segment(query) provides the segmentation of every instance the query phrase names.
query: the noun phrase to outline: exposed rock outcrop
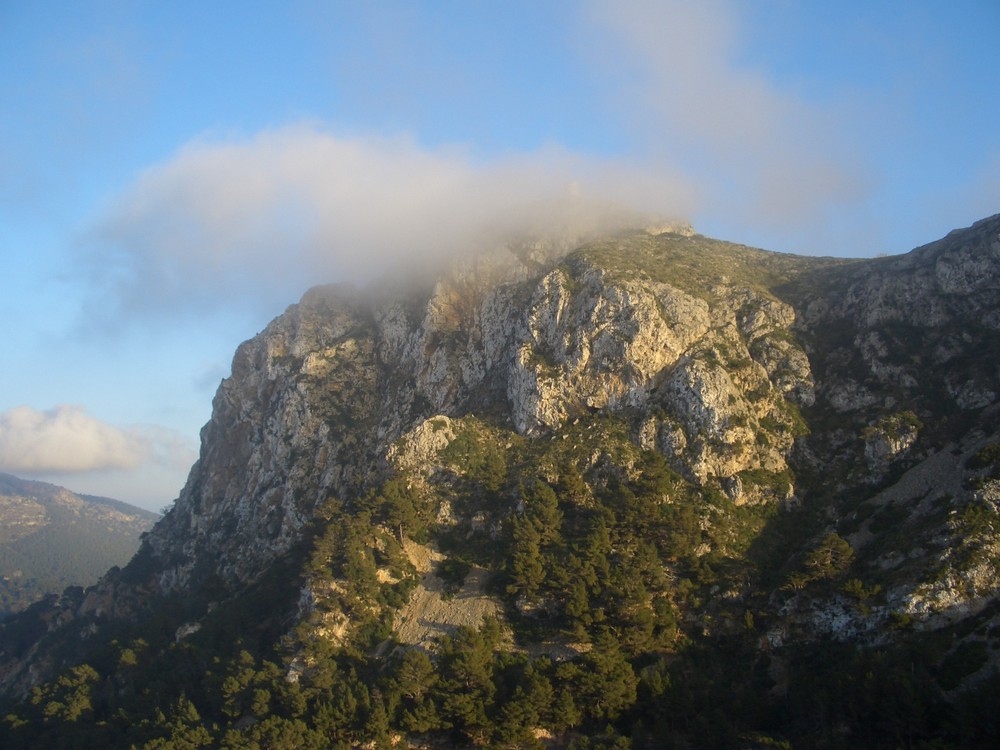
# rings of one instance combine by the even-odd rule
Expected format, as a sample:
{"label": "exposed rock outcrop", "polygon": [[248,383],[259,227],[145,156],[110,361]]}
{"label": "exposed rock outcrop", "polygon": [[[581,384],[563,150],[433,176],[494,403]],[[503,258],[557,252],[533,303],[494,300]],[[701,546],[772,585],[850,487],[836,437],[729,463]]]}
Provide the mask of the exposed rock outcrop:
{"label": "exposed rock outcrop", "polygon": [[[52,631],[75,618],[94,624],[139,616],[150,600],[178,594],[205,601],[183,632],[196,633],[197,618],[266,574],[277,561],[302,552],[326,503],[359,504],[389,476],[402,476],[419,497],[435,497],[434,519],[448,533],[497,540],[515,524],[485,504],[502,494],[519,517],[528,511],[512,487],[477,488],[472,505],[452,504],[449,490],[464,477],[450,449],[475,426],[506,455],[537,461],[537,475],[548,481],[566,461],[611,489],[640,477],[643,449],[661,455],[701,504],[691,522],[706,537],[694,555],[731,564],[745,577],[715,586],[686,617],[708,632],[734,608],[773,597],[772,630],[782,638],[849,637],[888,638],[890,618],[905,615],[933,628],[946,611],[965,617],[998,597],[995,487],[969,489],[962,462],[953,461],[948,480],[921,494],[910,490],[954,444],[967,460],[989,443],[988,421],[1000,390],[1000,217],[994,217],[903,256],[853,262],[785,256],[707,239],[676,227],[610,237],[561,253],[524,243],[494,257],[466,261],[429,285],[397,286],[368,295],[338,286],[315,288],[239,349],[216,395],[198,461],[174,507],[146,538],[138,559],[45,621]],[[783,555],[792,583],[759,590],[746,559],[747,535],[761,531],[766,515],[719,530],[712,519],[738,517],[740,512],[765,505],[775,514],[808,504],[810,532]],[[323,611],[322,636],[336,641],[347,632],[350,617],[333,609],[344,592],[337,581],[314,582],[303,572],[298,614]],[[855,555],[850,570],[884,583],[820,590],[848,570],[800,563],[835,528]],[[38,677],[8,653],[4,684],[24,687]],[[971,559],[963,526],[981,518],[966,507],[985,508]],[[564,489],[563,503],[584,507],[594,499],[587,488]],[[468,592],[491,613],[501,613],[474,577]],[[655,507],[679,504],[683,493],[663,489]],[[663,560],[661,580],[678,575],[676,560]],[[406,544],[401,527],[376,531]],[[397,580],[389,568],[379,568],[381,584]],[[415,630],[403,639],[423,643],[428,632]],[[909,537],[890,534],[894,523],[911,531]],[[419,590],[433,594],[433,576]]]}
{"label": "exposed rock outcrop", "polygon": [[[810,403],[814,387],[808,359],[791,334],[794,309],[764,291],[729,284],[713,286],[702,298],[666,283],[612,274],[582,252],[535,273],[513,262],[490,265],[486,274],[462,267],[436,283],[430,295],[370,303],[344,287],[315,288],[236,353],[231,376],[218,389],[212,419],[203,431],[203,451],[177,504],[145,542],[158,561],[159,585],[164,592],[180,590],[211,574],[234,586],[252,579],[294,544],[319,503],[331,496],[346,498],[363,491],[402,440],[414,444],[448,437],[447,417],[475,410],[497,413],[519,433],[531,436],[555,429],[579,413],[605,412],[627,416],[682,472],[701,482],[757,467],[782,471],[795,435],[796,403]],[[668,246],[679,237],[665,234],[659,241]],[[409,461],[427,460],[419,451]],[[443,422],[424,421],[436,413]]]}

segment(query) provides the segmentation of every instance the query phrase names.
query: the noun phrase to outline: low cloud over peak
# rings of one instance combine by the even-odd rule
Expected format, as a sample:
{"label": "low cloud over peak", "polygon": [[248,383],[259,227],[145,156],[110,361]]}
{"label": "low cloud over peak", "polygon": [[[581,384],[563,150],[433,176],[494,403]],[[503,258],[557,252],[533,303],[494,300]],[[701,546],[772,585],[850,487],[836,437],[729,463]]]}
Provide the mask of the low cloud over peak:
{"label": "low cloud over peak", "polygon": [[369,279],[393,268],[489,245],[510,233],[561,231],[583,222],[594,228],[624,206],[650,212],[687,216],[694,207],[693,190],[679,178],[650,173],[626,164],[584,158],[556,148],[481,162],[460,147],[428,149],[407,138],[345,137],[302,124],[262,132],[249,139],[228,142],[201,140],[188,144],[169,160],[144,172],[86,239],[86,269],[97,295],[112,302],[112,313],[153,314],[181,307],[204,309],[223,299],[262,302],[273,308],[295,299],[307,286],[328,281]]}
{"label": "low cloud over peak", "polygon": [[860,212],[873,189],[872,176],[859,151],[857,122],[873,113],[858,111],[858,102],[829,94],[802,91],[809,81],[805,75],[797,87],[782,83],[743,57],[751,31],[741,17],[742,7],[729,0],[706,0],[696,3],[679,0],[589,0],[586,5],[596,38],[595,62],[612,74],[623,110],[630,113],[651,160],[676,166],[688,164],[686,171],[701,190],[703,211],[745,226],[766,229],[772,236],[787,237],[799,251],[831,250],[839,211]]}

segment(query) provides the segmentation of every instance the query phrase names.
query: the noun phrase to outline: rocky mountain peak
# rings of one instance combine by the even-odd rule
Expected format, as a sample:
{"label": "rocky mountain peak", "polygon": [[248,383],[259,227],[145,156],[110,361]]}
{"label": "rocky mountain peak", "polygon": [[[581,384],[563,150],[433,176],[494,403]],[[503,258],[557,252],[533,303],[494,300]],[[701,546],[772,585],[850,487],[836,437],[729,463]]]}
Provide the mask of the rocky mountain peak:
{"label": "rocky mountain peak", "polygon": [[[674,231],[628,236],[584,246],[537,269],[514,261],[486,265],[478,275],[459,265],[427,291],[377,302],[343,286],[314,288],[235,354],[231,377],[220,386],[197,465],[174,510],[148,539],[149,550],[168,565],[160,573],[164,591],[187,585],[193,570],[208,568],[234,584],[251,579],[293,545],[323,499],[358,494],[381,476],[393,444],[431,417],[480,413],[524,436],[552,433],[579,416],[606,412],[627,419],[638,443],[662,453],[676,470],[698,483],[729,482],[744,470],[786,471],[793,443],[805,430],[800,412],[820,399],[819,408],[870,414],[941,389],[960,408],[978,408],[996,400],[996,366],[985,360],[932,384],[923,366],[959,357],[1000,325],[998,216],[903,256],[849,264],[779,257]],[[767,263],[794,265],[794,277],[745,281],[735,272],[755,254]],[[830,328],[844,329],[843,346],[832,336]]]}
{"label": "rocky mountain peak", "polygon": [[[216,394],[212,419],[203,432],[203,451],[175,508],[148,539],[149,551],[164,563],[159,584],[167,591],[188,585],[195,570],[211,570],[234,585],[251,579],[294,544],[319,504],[331,495],[343,498],[362,492],[380,477],[393,444],[429,417],[480,413],[526,437],[548,434],[581,415],[610,414],[626,420],[642,445],[662,452],[677,470],[698,482],[727,479],[752,467],[782,472],[799,427],[798,406],[812,402],[814,386],[808,358],[791,333],[796,311],[767,290],[714,279],[711,287],[685,289],[641,272],[625,274],[600,262],[604,247],[585,247],[537,269],[490,266],[491,273],[472,275],[463,267],[408,298],[372,302],[344,287],[316,287],[235,354],[232,373]],[[692,237],[672,232],[615,239],[615,252],[635,262],[670,254],[673,246]]]}
{"label": "rocky mountain peak", "polygon": [[[175,506],[147,536],[134,562],[46,617],[52,628],[87,628],[87,639],[155,610],[176,625],[176,643],[197,641],[201,630],[227,631],[224,615],[269,594],[267,611],[254,633],[283,653],[290,681],[309,681],[331,650],[377,671],[410,646],[432,650],[447,669],[451,635],[480,625],[499,653],[516,648],[539,657],[595,670],[614,651],[618,670],[671,669],[663,654],[683,665],[693,649],[737,644],[748,674],[765,662],[772,697],[809,678],[789,663],[797,648],[926,648],[928,679],[941,694],[988,678],[1000,627],[998,394],[1000,370],[1000,214],[902,256],[860,260],[797,257],[714,240],[674,224],[586,239],[573,245],[534,238],[486,256],[463,259],[437,277],[363,291],[339,286],[316,287],[238,350],[202,434],[202,452]],[[19,654],[5,653],[3,685],[23,690],[42,673]],[[554,684],[582,689],[568,667],[551,671]]]}

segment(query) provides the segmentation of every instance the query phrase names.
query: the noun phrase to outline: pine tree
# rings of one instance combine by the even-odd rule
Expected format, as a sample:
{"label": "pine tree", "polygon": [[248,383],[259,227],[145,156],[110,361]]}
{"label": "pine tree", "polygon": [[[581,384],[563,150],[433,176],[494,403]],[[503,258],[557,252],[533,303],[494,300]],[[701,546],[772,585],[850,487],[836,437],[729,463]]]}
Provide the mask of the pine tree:
{"label": "pine tree", "polygon": [[534,601],[545,578],[545,568],[543,564],[541,552],[541,537],[535,524],[530,520],[515,518],[512,525],[513,545],[510,561],[510,572],[512,581],[508,590],[530,601]]}

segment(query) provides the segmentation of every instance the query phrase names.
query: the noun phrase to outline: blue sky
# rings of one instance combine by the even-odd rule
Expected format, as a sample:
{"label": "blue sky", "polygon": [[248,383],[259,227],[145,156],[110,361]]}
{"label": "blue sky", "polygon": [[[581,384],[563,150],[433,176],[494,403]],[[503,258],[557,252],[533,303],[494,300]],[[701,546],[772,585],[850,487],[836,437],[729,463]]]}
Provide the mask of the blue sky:
{"label": "blue sky", "polygon": [[426,255],[485,243],[483,229],[538,228],[575,220],[572,206],[619,205],[691,221],[701,233],[780,251],[843,256],[898,254],[1000,210],[1000,5],[993,0],[948,2],[673,2],[372,2],[74,2],[0,2],[0,269],[4,283],[0,320],[5,335],[0,382],[0,469],[159,509],[175,498],[197,453],[198,433],[235,349],[316,282],[363,279]]}

